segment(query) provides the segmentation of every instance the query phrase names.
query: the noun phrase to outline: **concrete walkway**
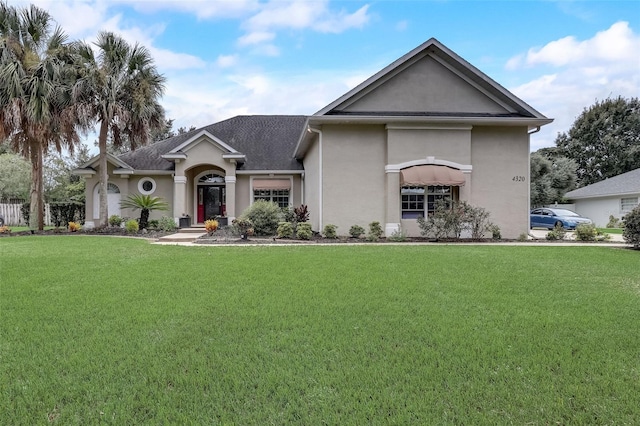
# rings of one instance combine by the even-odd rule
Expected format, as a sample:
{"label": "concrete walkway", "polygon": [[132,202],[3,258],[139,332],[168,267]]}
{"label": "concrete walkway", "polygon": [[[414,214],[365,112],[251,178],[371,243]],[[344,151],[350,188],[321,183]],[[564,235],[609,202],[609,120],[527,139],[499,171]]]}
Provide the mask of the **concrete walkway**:
{"label": "concrete walkway", "polygon": [[[592,246],[596,245],[610,247],[630,247],[624,241],[621,234],[610,234],[612,239],[602,242],[584,242],[576,241],[573,232],[567,232],[566,239],[566,243],[554,241],[547,241],[546,236],[549,231],[541,229],[534,229],[529,232],[529,242],[479,242],[478,245],[524,245],[547,246],[564,246],[568,247],[583,246]],[[252,244],[248,242],[237,244],[230,243],[218,244],[200,244],[196,243],[197,238],[207,234],[196,229],[191,229],[186,232],[182,232],[162,237],[157,241],[152,242],[152,244],[167,245],[194,246],[214,246],[218,247],[225,246],[289,246],[292,244],[278,243],[269,244],[264,242]],[[462,243],[450,242],[402,242],[394,243],[385,241],[384,245],[428,245],[459,244],[475,244],[467,242]],[[362,245],[368,243],[363,241],[355,243],[345,243],[325,244],[338,246],[351,245]],[[297,246],[317,246],[321,244],[301,243],[296,243]],[[369,243],[371,244],[381,244],[379,243]]]}

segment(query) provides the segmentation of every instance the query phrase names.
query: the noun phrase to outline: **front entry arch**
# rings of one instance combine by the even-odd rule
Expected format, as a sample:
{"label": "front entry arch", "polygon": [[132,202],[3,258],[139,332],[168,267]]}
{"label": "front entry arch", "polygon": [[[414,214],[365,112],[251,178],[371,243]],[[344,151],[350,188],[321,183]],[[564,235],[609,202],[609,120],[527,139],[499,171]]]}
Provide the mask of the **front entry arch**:
{"label": "front entry arch", "polygon": [[207,220],[215,218],[217,216],[226,216],[226,191],[225,178],[214,171],[207,171],[197,176],[195,180],[196,184],[195,204],[195,208],[197,223],[203,223]]}

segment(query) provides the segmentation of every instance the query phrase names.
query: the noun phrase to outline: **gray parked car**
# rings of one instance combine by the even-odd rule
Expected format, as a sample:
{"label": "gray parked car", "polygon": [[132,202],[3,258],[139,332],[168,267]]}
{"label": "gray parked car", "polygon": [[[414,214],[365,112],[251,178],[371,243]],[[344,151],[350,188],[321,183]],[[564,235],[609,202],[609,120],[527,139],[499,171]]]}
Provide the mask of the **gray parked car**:
{"label": "gray parked car", "polygon": [[582,223],[590,224],[593,222],[589,219],[581,216],[573,211],[565,209],[549,208],[537,208],[530,211],[530,228],[539,227],[550,229],[550,230],[557,226],[572,230],[576,228],[576,226]]}

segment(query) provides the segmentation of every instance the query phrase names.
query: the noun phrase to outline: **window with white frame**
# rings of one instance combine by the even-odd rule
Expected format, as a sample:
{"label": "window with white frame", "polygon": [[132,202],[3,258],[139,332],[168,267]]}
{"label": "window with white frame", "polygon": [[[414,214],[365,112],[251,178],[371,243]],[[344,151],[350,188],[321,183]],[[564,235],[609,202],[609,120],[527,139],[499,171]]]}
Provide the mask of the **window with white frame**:
{"label": "window with white frame", "polygon": [[401,189],[401,215],[402,219],[415,219],[433,214],[436,208],[440,202],[446,202],[451,206],[451,202],[456,200],[457,196],[457,187],[447,186],[428,186],[424,187],[410,186],[403,186]]}
{"label": "window with white frame", "polygon": [[631,197],[627,198],[621,198],[621,213],[625,214],[631,212],[634,208],[638,206],[638,197]]}
{"label": "window with white frame", "polygon": [[260,200],[264,200],[269,201],[276,203],[279,207],[284,208],[289,207],[289,190],[280,190],[265,189],[261,190],[254,190],[254,201]]}
{"label": "window with white frame", "polygon": [[156,184],[155,180],[149,177],[142,177],[138,182],[138,189],[140,193],[144,195],[148,195],[152,194],[155,190],[156,188]]}

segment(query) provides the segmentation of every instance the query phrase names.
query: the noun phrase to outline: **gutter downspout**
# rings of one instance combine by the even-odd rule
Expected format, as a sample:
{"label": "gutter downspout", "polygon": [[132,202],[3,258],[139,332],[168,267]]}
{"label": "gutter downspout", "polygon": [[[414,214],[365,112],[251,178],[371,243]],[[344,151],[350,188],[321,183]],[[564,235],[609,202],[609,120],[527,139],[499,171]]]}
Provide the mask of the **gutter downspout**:
{"label": "gutter downspout", "polygon": [[322,131],[318,129],[315,129],[309,126],[308,129],[309,132],[313,132],[318,134],[319,154],[319,170],[318,174],[319,184],[319,212],[318,216],[319,220],[319,232],[321,232],[323,228],[323,164],[322,141]]}
{"label": "gutter downspout", "polygon": [[[526,219],[527,227],[527,234],[531,235],[530,228],[530,217],[529,213],[531,210],[531,160],[530,162],[531,154],[530,150],[531,146],[530,137],[528,139],[528,151],[529,153],[527,165],[527,175],[529,179],[527,187],[528,194],[527,203],[528,210],[526,211],[527,215]],[[538,132],[541,130],[541,126],[537,126],[536,128],[528,132],[529,136]]]}

